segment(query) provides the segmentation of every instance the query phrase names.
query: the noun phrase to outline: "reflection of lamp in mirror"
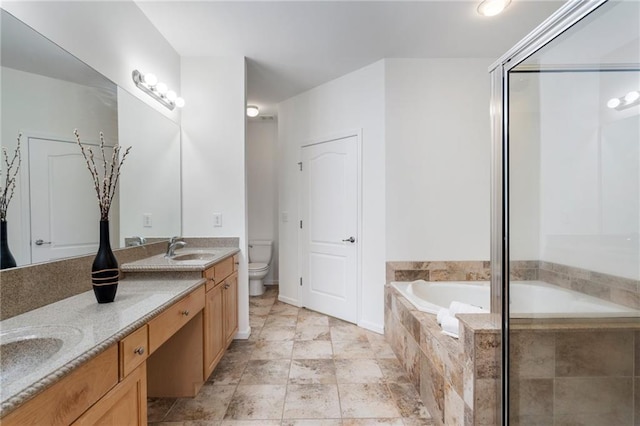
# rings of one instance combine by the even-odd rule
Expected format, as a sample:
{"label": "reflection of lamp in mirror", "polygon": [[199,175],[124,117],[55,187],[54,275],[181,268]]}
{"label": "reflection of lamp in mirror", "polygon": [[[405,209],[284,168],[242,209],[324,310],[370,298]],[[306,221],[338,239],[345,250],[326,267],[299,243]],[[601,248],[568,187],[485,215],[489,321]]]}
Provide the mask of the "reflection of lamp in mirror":
{"label": "reflection of lamp in mirror", "polygon": [[640,104],[640,91],[634,90],[628,92],[625,96],[612,98],[607,101],[607,107],[611,109],[622,110],[630,107],[636,105]]}
{"label": "reflection of lamp in mirror", "polygon": [[169,89],[165,83],[160,82],[155,74],[149,73],[142,73],[135,69],[132,73],[133,80],[137,87],[155,99],[170,110],[173,110],[176,106],[180,108],[185,105],[184,99],[178,97],[175,91]]}

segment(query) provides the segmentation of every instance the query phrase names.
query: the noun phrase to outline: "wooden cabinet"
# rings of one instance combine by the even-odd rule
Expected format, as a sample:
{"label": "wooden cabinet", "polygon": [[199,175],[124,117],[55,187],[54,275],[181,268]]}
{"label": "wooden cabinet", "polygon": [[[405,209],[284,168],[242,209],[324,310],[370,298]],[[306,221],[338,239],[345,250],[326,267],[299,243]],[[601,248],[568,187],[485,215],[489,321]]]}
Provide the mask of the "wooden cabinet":
{"label": "wooden cabinet", "polygon": [[119,360],[119,373],[120,380],[124,379],[127,376],[135,369],[146,360],[149,352],[148,347],[148,328],[146,324],[126,337],[119,342],[119,351],[120,355]]}
{"label": "wooden cabinet", "polygon": [[102,398],[79,418],[73,424],[73,426],[87,425],[108,426],[112,425],[127,426],[142,426],[147,424],[146,364],[143,362]]}
{"label": "wooden cabinet", "polygon": [[224,319],[225,343],[225,349],[230,344],[238,330],[238,273],[235,272],[225,280],[223,287],[223,313]]}
{"label": "wooden cabinet", "polygon": [[118,348],[115,344],[99,355],[82,365],[53,385],[1,419],[2,426],[19,425],[69,425],[118,383]]}
{"label": "wooden cabinet", "polygon": [[237,294],[238,284],[237,263],[238,259],[237,255],[223,260],[205,271],[203,275],[207,280],[207,292],[205,297],[204,324],[204,375],[205,381],[213,371],[226,349],[233,339],[238,329],[238,298]]}

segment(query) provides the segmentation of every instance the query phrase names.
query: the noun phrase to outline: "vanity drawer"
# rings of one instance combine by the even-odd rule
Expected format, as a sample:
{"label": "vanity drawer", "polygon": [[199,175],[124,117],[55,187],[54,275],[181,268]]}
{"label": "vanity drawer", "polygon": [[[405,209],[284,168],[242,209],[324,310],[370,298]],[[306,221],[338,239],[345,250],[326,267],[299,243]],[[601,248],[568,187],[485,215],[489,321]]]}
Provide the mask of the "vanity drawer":
{"label": "vanity drawer", "polygon": [[204,272],[204,276],[207,280],[206,289],[208,291],[214,287],[222,282],[227,277],[234,272],[234,257],[228,257],[209,268]]}
{"label": "vanity drawer", "polygon": [[119,343],[119,348],[120,354],[119,358],[120,362],[119,367],[120,380],[122,380],[132,372],[137,367],[145,361],[149,353],[148,338],[148,331],[146,323],[145,325],[141,327],[123,339]]}
{"label": "vanity drawer", "polygon": [[205,294],[205,287],[201,286],[185,297],[148,323],[149,343],[149,354],[152,354],[160,346],[196,315],[200,311],[204,308]]}

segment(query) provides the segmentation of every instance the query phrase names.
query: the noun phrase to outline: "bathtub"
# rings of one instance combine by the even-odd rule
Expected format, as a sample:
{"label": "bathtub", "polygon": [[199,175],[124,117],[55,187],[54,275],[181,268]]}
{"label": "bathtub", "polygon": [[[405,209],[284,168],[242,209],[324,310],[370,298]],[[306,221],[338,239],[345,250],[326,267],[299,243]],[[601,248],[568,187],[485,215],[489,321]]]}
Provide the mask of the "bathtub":
{"label": "bathtub", "polygon": [[[620,317],[640,317],[640,311],[570,290],[539,281],[512,281],[510,299],[510,318],[569,318]],[[397,290],[420,311],[437,314],[440,309],[448,307],[453,300],[481,307],[490,310],[490,283],[486,281],[452,282],[429,282],[421,280],[410,282],[391,282],[392,286]]]}

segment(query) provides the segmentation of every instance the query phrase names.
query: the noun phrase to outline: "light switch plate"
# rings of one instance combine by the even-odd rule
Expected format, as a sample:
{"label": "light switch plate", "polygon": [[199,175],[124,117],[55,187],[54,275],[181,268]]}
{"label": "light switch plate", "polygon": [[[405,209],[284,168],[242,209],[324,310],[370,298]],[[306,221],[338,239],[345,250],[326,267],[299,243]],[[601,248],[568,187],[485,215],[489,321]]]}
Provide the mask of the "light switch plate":
{"label": "light switch plate", "polygon": [[147,228],[151,228],[152,226],[152,214],[148,213],[144,214],[143,215],[143,227]]}
{"label": "light switch plate", "polygon": [[281,214],[282,218],[282,223],[287,223],[289,220],[289,216],[287,211],[283,211]]}
{"label": "light switch plate", "polygon": [[222,227],[222,214],[220,213],[215,213],[213,214],[214,222],[214,227]]}

